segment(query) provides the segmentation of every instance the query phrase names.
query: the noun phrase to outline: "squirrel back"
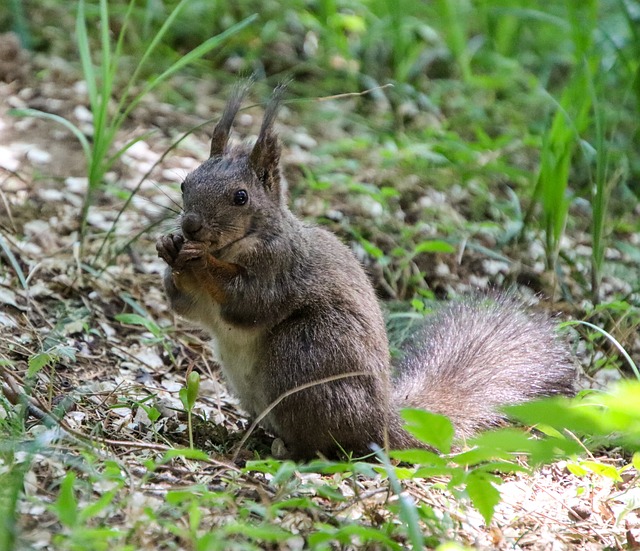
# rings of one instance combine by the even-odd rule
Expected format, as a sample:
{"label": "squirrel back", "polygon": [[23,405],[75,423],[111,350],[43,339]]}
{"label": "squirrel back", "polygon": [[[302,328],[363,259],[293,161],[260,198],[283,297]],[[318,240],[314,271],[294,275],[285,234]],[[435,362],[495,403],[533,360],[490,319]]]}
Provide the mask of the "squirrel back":
{"label": "squirrel back", "polygon": [[282,90],[277,88],[267,109],[255,146],[228,146],[228,134],[246,88],[238,87],[213,133],[210,157],[183,182],[184,211],[180,219],[180,231],[159,237],[156,246],[159,254],[168,264],[163,282],[172,307],[177,313],[203,326],[213,337],[214,349],[225,376],[244,409],[254,418],[267,411],[262,424],[283,440],[291,457],[308,458],[317,454],[334,455],[340,450],[367,453],[372,442],[399,448],[419,445],[401,426],[399,407],[422,407],[451,417],[459,437],[502,421],[497,407],[547,395],[571,392],[574,371],[565,345],[555,337],[552,323],[544,316],[527,312],[516,299],[504,295],[471,299],[450,305],[425,322],[402,359],[393,378],[383,316],[370,281],[352,252],[329,231],[300,222],[288,209],[281,190],[279,166],[280,146],[272,127]]}

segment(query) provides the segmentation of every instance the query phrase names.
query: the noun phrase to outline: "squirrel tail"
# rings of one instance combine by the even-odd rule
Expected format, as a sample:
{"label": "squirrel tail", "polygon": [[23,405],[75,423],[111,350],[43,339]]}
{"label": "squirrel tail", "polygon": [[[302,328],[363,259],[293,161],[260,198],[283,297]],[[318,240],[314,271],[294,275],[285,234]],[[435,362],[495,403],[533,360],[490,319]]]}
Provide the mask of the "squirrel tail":
{"label": "squirrel tail", "polygon": [[429,318],[413,337],[397,367],[394,388],[394,404],[396,408],[420,408],[448,416],[452,420],[458,437],[470,436],[480,429],[502,424],[505,416],[498,410],[501,406],[519,403],[539,397],[563,394],[573,394],[576,372],[567,345],[556,336],[554,322],[543,314],[530,311],[520,300],[508,294],[475,297],[452,303]]}

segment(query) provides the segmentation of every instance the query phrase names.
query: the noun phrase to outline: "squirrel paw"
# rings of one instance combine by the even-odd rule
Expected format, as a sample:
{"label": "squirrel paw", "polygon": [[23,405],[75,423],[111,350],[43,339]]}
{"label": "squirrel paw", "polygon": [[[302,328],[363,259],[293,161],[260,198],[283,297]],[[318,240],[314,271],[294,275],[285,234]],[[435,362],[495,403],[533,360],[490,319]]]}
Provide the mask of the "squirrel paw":
{"label": "squirrel paw", "polygon": [[185,242],[184,237],[180,234],[167,234],[169,235],[159,237],[156,243],[156,249],[159,257],[163,259],[170,267],[174,267],[179,254],[182,249]]}
{"label": "squirrel paw", "polygon": [[271,448],[271,455],[276,459],[281,459],[279,460],[288,459],[292,456],[291,455],[284,442],[281,438],[275,438],[272,443]]}
{"label": "squirrel paw", "polygon": [[204,242],[194,241],[187,241],[182,244],[172,267],[177,270],[181,270],[187,267],[188,262],[190,267],[196,267],[196,263],[206,263],[208,252],[209,244]]}

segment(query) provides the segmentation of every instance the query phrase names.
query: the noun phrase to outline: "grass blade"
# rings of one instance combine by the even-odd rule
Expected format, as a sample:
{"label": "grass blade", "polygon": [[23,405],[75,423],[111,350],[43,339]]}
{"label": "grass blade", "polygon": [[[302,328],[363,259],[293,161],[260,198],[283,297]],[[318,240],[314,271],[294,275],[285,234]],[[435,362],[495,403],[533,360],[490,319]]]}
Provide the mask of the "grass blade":
{"label": "grass blade", "polygon": [[592,229],[591,288],[593,304],[599,304],[599,291],[601,279],[601,272],[604,259],[605,241],[604,230],[607,211],[606,176],[608,161],[608,149],[605,143],[604,116],[604,110],[599,100],[592,73],[589,73],[589,90],[593,106],[596,137],[596,172],[592,195]]}
{"label": "grass blade", "polygon": [[395,474],[394,469],[386,453],[377,445],[372,446],[378,460],[383,464],[391,486],[398,498],[400,507],[400,517],[406,525],[408,538],[412,545],[412,549],[419,550],[424,548],[424,537],[420,528],[419,517],[415,502],[404,492],[403,492],[399,481]]}
{"label": "grass blade", "polygon": [[210,38],[206,41],[183,56],[161,74],[152,79],[142,91],[130,101],[127,107],[120,116],[118,120],[120,124],[137,105],[141,99],[158,85],[179,70],[185,66],[200,58],[213,49],[221,44],[225,40],[238,32],[256,20],[258,14],[253,14],[219,34]]}
{"label": "grass blade", "polygon": [[13,268],[22,286],[26,290],[28,290],[28,284],[21,268],[20,264],[13,253],[8,245],[0,234],[0,249],[2,249]]}
{"label": "grass blade", "polygon": [[95,113],[98,108],[98,99],[96,78],[95,71],[91,58],[91,52],[89,44],[87,28],[84,5],[84,0],[80,0],[76,20],[76,38],[81,61],[83,75],[86,83],[92,112]]}
{"label": "grass blade", "polygon": [[[114,52],[113,57],[115,60],[119,60],[122,55],[122,51],[124,40],[128,27],[136,2],[135,0],[130,0],[123,21],[122,26],[119,33]],[[117,68],[117,63],[114,63],[111,67],[109,78],[112,82],[114,80]]]}
{"label": "grass blade", "polygon": [[632,369],[636,378],[640,381],[640,369],[618,340],[612,335],[605,330],[589,322],[581,320],[572,320],[561,323],[559,327],[575,325],[584,325],[600,333],[608,339],[618,350]]}
{"label": "grass blade", "polygon": [[13,109],[9,111],[9,114],[17,116],[30,116],[54,121],[64,126],[72,132],[79,141],[83,149],[87,161],[89,164],[91,157],[91,145],[86,137],[79,128],[68,120],[58,115],[42,111],[35,109],[27,108],[25,109]]}
{"label": "grass blade", "polygon": [[136,66],[132,75],[125,86],[118,105],[117,114],[123,111],[124,102],[126,102],[130,91],[136,81],[141,70],[179,14],[188,0],[182,0],[173,10],[165,20],[162,26],[153,37]]}

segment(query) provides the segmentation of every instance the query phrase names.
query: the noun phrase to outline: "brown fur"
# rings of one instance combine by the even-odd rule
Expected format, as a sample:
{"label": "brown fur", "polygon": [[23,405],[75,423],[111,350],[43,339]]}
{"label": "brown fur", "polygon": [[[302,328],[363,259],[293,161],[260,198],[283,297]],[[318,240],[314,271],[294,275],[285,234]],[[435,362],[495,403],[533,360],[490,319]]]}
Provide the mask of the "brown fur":
{"label": "brown fur", "polygon": [[[415,337],[416,346],[407,351],[393,382],[384,320],[370,281],[351,251],[327,230],[301,223],[287,208],[280,191],[279,159],[280,148],[272,126],[281,89],[268,109],[255,147],[227,147],[229,128],[244,91],[240,87],[214,133],[213,156],[184,180],[182,234],[162,236],[157,243],[158,254],[169,264],[163,283],[175,312],[209,329],[225,376],[247,412],[256,417],[287,391],[333,376],[360,373],[307,388],[285,398],[266,417],[263,424],[283,440],[292,456],[307,459],[318,453],[333,455],[340,449],[366,454],[371,443],[384,444],[387,433],[393,448],[418,445],[401,427],[399,407],[422,407],[450,416],[460,437],[502,421],[497,407],[545,395],[571,392],[574,373],[566,347],[554,337],[553,326],[545,316],[528,313],[516,299],[498,295],[492,299],[475,298],[446,307],[424,325]],[[235,203],[239,191],[247,192],[249,199],[243,206]]]}

